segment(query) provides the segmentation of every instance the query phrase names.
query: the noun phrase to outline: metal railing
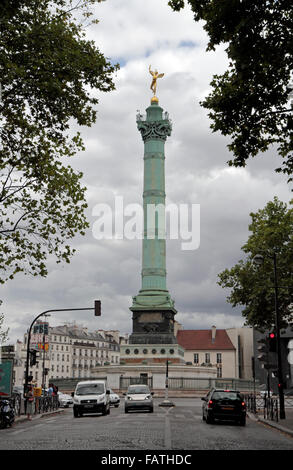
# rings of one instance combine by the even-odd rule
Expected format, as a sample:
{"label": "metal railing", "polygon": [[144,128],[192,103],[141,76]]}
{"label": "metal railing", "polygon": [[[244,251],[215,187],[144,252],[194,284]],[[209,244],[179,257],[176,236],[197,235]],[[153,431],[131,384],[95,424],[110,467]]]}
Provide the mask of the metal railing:
{"label": "metal railing", "polygon": [[[38,397],[34,397],[34,414],[44,413],[56,410],[59,408],[59,403],[58,396],[42,396]],[[14,409],[15,413],[15,416],[19,416],[26,413],[26,399],[19,394],[13,394],[11,398],[9,398],[11,405]]]}
{"label": "metal railing", "polygon": [[34,401],[35,407],[35,414],[40,413],[44,413],[56,410],[59,408],[59,403],[58,396],[42,396],[40,397],[35,397]]}
{"label": "metal railing", "polygon": [[120,377],[120,390],[127,390],[129,386],[129,385],[136,384],[143,384],[148,385],[151,390],[153,387],[153,377]]}
{"label": "metal railing", "polygon": [[265,397],[264,400],[263,416],[265,420],[266,419],[274,421],[278,421],[279,413],[279,407],[278,398],[271,398]]}
{"label": "metal railing", "polygon": [[244,399],[246,404],[247,411],[256,414],[262,411],[264,419],[275,421],[278,421],[279,417],[279,405],[278,398],[259,397],[253,394],[244,395]]}

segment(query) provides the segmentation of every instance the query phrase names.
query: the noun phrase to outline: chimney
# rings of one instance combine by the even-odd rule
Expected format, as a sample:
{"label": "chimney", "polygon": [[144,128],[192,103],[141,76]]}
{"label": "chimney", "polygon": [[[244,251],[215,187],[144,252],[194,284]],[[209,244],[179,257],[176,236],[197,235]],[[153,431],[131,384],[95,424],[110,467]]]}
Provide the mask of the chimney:
{"label": "chimney", "polygon": [[212,328],[212,343],[216,342],[215,341],[216,335],[216,326],[213,325]]}

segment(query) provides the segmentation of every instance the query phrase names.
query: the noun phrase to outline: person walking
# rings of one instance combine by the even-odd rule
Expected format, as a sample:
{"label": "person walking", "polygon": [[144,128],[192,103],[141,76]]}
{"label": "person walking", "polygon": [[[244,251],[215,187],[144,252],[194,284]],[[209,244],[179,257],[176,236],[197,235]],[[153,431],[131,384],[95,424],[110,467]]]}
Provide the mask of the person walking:
{"label": "person walking", "polygon": [[31,385],[29,385],[28,390],[26,394],[26,412],[28,420],[32,420],[32,415],[34,411],[33,409],[34,399],[34,395],[33,390]]}

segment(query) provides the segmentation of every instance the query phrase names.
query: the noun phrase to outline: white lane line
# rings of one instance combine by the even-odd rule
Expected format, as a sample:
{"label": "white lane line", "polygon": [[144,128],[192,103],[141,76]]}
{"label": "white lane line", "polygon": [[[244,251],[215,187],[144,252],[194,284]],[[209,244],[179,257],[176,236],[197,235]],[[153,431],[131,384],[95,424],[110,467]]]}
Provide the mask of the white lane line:
{"label": "white lane line", "polygon": [[171,436],[171,431],[170,420],[168,414],[170,410],[170,409],[166,412],[165,421],[165,437],[164,441],[165,447],[166,449],[170,450],[172,449]]}

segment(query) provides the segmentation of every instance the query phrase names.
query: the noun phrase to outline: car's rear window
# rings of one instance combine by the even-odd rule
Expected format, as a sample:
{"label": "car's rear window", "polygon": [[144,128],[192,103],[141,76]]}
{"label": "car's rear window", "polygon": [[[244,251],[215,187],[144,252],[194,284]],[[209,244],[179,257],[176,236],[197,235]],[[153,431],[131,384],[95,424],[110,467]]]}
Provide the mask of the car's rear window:
{"label": "car's rear window", "polygon": [[241,398],[240,394],[238,392],[228,391],[215,391],[213,394],[212,399],[217,400],[225,399],[236,400],[240,400]]}

